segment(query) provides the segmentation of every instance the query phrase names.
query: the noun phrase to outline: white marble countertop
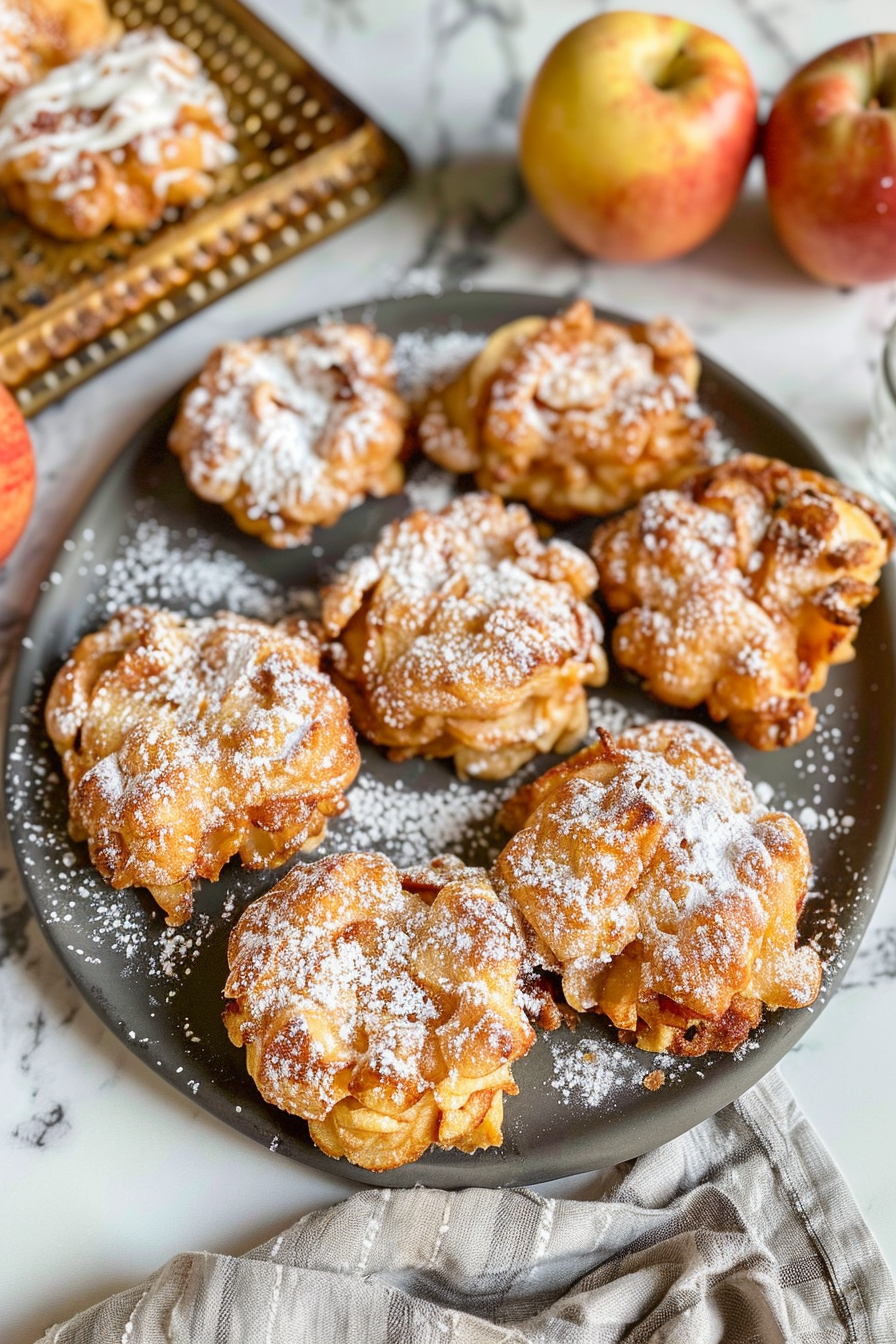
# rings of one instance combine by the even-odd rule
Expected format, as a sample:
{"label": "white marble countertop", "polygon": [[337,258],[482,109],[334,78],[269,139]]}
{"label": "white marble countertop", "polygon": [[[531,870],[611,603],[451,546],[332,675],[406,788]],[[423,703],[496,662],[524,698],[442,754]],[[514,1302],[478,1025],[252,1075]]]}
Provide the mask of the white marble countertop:
{"label": "white marble countertop", "polygon": [[[896,284],[843,294],[818,287],[794,268],[775,243],[756,175],[721,233],[689,258],[657,268],[603,267],[574,255],[526,204],[514,170],[515,117],[521,90],[558,34],[603,6],[572,0],[255,0],[255,6],[405,142],[419,169],[414,185],[373,218],[223,300],[82,388],[33,423],[40,475],[37,504],[24,540],[0,575],[0,660],[7,674],[22,625],[59,542],[93,486],[136,427],[223,338],[249,335],[322,308],[392,292],[465,284],[585,295],[632,313],[675,312],[688,322],[704,349],[792,414],[846,476],[854,475],[867,424],[871,377],[884,330],[896,312]],[[136,1281],[179,1250],[198,1249],[240,1253],[311,1208],[345,1197],[354,1185],[289,1163],[228,1129],[160,1081],[104,1028],[68,983],[30,918],[5,835],[0,840],[0,1333],[6,1344],[23,1344],[82,1306]],[[889,1261],[896,1268],[896,1072],[888,1060],[889,1025],[896,1019],[896,883],[891,879],[866,940],[843,988],[782,1067],[785,1078],[840,1166]],[[745,54],[764,93],[773,93],[795,66],[837,40],[892,25],[888,0],[676,0],[674,11],[723,33]],[[554,1193],[588,1193],[586,1177],[555,1185]]]}

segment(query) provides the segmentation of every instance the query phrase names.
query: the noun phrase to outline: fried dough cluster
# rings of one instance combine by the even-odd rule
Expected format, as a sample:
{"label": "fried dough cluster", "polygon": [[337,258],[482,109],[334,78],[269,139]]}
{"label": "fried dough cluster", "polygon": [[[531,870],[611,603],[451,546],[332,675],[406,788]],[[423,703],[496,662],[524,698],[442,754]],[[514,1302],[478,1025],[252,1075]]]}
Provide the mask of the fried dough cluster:
{"label": "fried dough cluster", "polygon": [[235,158],[234,131],[228,120],[223,95],[204,73],[198,55],[157,28],[128,32],[115,43],[54,69],[40,81],[11,95],[0,114],[0,183],[12,207],[36,227],[56,238],[74,240],[95,237],[109,227],[141,231],[159,222],[167,205],[182,206],[207,198],[214,186],[212,175]]}
{"label": "fried dough cluster", "polygon": [[91,49],[111,40],[119,31],[120,25],[111,19],[103,0],[0,0],[0,104],[10,94],[40,79],[51,69],[71,61]]}
{"label": "fried dough cluster", "polygon": [[496,896],[483,872],[454,865],[405,878],[385,856],[371,853],[349,853],[295,866],[285,879],[249,906],[230,935],[225,1021],[232,1043],[246,1048],[248,1070],[266,1101],[308,1120],[311,1138],[326,1153],[378,1172],[415,1160],[432,1144],[469,1152],[501,1143],[504,1094],[517,1094],[510,1065],[528,1051],[535,1038],[517,999],[521,944],[510,913]]}
{"label": "fried dough cluster", "polygon": [[174,926],[187,921],[192,911],[192,888],[199,878],[216,879],[225,863],[237,853],[247,868],[269,868],[321,842],[328,818],[345,810],[344,792],[358,773],[360,757],[345,700],[319,670],[320,647],[300,622],[284,622],[275,627],[226,613],[194,620],[140,606],[125,610],[97,632],[82,638],[53,682],[46,708],[46,725],[69,781],[70,833],[75,840],[87,840],[92,861],[113,887],[147,887]]}
{"label": "fried dough cluster", "polygon": [[186,393],[168,444],[181,461],[188,484],[202,498],[222,504],[242,529],[274,547],[292,547],[309,541],[313,525],[331,525],[367,495],[384,496],[400,491],[404,478],[399,459],[409,410],[395,389],[391,342],[368,327],[333,323],[283,337],[228,343],[213,353],[196,383]]}
{"label": "fried dough cluster", "polygon": [[540,751],[568,750],[582,738],[588,721],[584,685],[603,685],[607,675],[600,622],[583,600],[594,590],[595,570],[585,554],[560,540],[542,544],[524,507],[507,507],[493,495],[464,495],[436,514],[420,509],[384,528],[372,555],[355,563],[323,593],[323,619],[338,683],[350,700],[356,726],[372,741],[388,748],[392,759],[453,756],[459,775],[491,779],[504,778]]}
{"label": "fried dough cluster", "polygon": [[646,689],[665,703],[690,708],[704,701],[713,720],[727,719],[733,734],[763,751],[793,745],[811,733],[817,717],[809,695],[825,686],[829,667],[852,660],[861,611],[875,596],[880,570],[893,549],[894,529],[888,515],[871,500],[822,475],[754,455],[743,455],[694,477],[678,490],[650,493],[634,510],[598,528],[592,546],[604,602],[620,616],[613,634],[613,651],[620,664],[644,678]]}
{"label": "fried dough cluster", "polygon": [[477,485],[507,498],[523,500],[538,511],[561,521],[583,514],[604,515],[625,507],[653,488],[710,461],[706,441],[713,422],[697,409],[694,397],[700,363],[690,337],[679,324],[665,318],[626,327],[597,319],[586,300],[579,300],[554,319],[524,318],[498,329],[462,374],[428,403],[418,430],[423,451],[439,465],[454,471],[475,473]]}
{"label": "fried dough cluster", "polygon": [[519,791],[505,807],[501,820],[516,833],[496,862],[496,881],[538,935],[534,959],[561,974],[564,997],[576,1010],[604,1012],[627,1040],[646,1050],[686,1055],[736,1048],[759,1021],[763,1003],[772,1009],[812,1004],[820,988],[821,963],[812,947],[796,947],[796,925],[808,888],[811,860],[803,831],[789,815],[763,809],[735,758],[712,733],[693,724],[661,721],[622,733],[615,743],[609,734]]}

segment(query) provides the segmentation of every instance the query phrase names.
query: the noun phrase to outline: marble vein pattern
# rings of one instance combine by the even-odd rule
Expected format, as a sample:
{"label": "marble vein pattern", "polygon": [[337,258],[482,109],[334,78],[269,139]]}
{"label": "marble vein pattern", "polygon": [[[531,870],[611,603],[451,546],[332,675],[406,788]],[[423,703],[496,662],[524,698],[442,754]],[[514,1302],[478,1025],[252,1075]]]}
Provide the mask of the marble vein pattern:
{"label": "marble vein pattern", "polygon": [[[858,483],[872,379],[884,333],[896,315],[896,284],[843,293],[817,287],[793,266],[775,242],[763,197],[760,168],[754,164],[738,207],[716,237],[687,258],[655,268],[610,267],[586,260],[561,242],[528,203],[514,160],[516,122],[523,93],[543,54],[564,30],[608,5],[569,0],[255,0],[255,7],[403,140],[415,161],[414,183],[375,217],[220,302],[44,412],[32,425],[40,472],[36,507],[24,540],[0,573],[0,714],[23,625],[59,545],[93,487],[129,436],[223,337],[243,337],[314,312],[377,296],[464,287],[539,290],[563,299],[579,293],[602,305],[639,314],[671,312],[688,322],[702,348],[792,414],[847,478]],[[0,824],[0,1172],[8,1177],[0,1254],[7,1285],[0,1288],[0,1336],[20,1344],[83,1303],[128,1284],[186,1246],[242,1250],[312,1204],[342,1197],[350,1183],[289,1169],[169,1091],[115,1041],[67,982],[29,913],[4,827]],[[881,1024],[896,1019],[896,884],[891,878],[868,935],[835,1002],[784,1065],[785,1076],[842,1167],[891,1264],[896,1265],[896,1180],[891,1147],[896,1081],[883,1075],[874,1044]],[[885,0],[676,0],[673,11],[721,32],[744,53],[767,103],[795,65],[845,36],[894,26]],[[59,1228],[38,1224],[32,1201],[55,1189]],[[214,1177],[213,1162],[230,1162],[232,1189]],[[163,1183],[179,1197],[164,1203],[154,1190]]]}

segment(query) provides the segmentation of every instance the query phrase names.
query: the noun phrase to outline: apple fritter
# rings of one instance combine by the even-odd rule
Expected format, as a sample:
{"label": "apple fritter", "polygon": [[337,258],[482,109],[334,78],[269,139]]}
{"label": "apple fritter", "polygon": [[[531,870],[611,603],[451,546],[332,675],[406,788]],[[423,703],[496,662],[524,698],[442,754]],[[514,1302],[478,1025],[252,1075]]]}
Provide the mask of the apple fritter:
{"label": "apple fritter", "polygon": [[809,697],[825,685],[829,667],[852,660],[862,609],[876,596],[880,569],[892,551],[895,533],[889,516],[873,501],[824,476],[754,455],[744,455],[693,477],[678,489],[653,492],[630,512],[597,528],[592,545],[602,596],[612,612],[621,613],[613,634],[613,650],[619,663],[644,678],[645,689],[667,704],[690,708],[704,701],[714,721],[727,719],[733,734],[762,750],[794,745],[812,732],[817,715]]}
{"label": "apple fritter", "polygon": [[70,835],[88,842],[91,860],[113,887],[147,887],[174,926],[191,916],[193,884],[200,878],[214,879],[235,853],[249,869],[273,868],[298,851],[312,849],[323,839],[327,819],[346,809],[344,793],[357,774],[361,761],[346,701],[319,669],[320,646],[301,621],[285,621],[273,627],[224,612],[208,618],[190,619],[145,607],[132,607],[80,641],[52,684],[46,708],[47,728],[69,781]]}
{"label": "apple fritter", "polygon": [[53,69],[42,80],[11,95],[0,114],[0,183],[11,205],[37,228],[59,239],[95,238],[108,227],[141,231],[159,222],[166,207],[188,205],[209,197],[214,185],[213,174],[235,159],[234,130],[228,121],[223,93],[207,77],[196,54],[158,28],[128,32],[114,43]]}
{"label": "apple fritter", "polygon": [[542,966],[561,973],[564,998],[575,1010],[604,1012],[628,1040],[647,1050],[689,1055],[736,1048],[760,1020],[763,1004],[772,1009],[803,1007],[813,1002],[820,988],[821,962],[811,946],[796,947],[797,921],[808,890],[810,859],[804,832],[788,814],[769,812],[760,804],[735,758],[712,733],[694,724],[661,721],[623,732],[615,742],[609,734],[516,793],[503,810],[501,822],[516,832],[497,860],[494,880],[535,931]]}
{"label": "apple fritter", "polygon": [[42,78],[50,69],[74,60],[85,52],[112,40],[120,30],[120,25],[111,19],[103,0],[0,0],[0,103],[11,93]]}
{"label": "apple fritter", "polygon": [[227,343],[213,353],[196,383],[186,392],[168,444],[181,461],[188,484],[200,497],[223,505],[242,529],[278,549],[307,543],[314,525],[330,526],[367,495],[381,497],[401,491],[404,477],[399,460],[409,411],[396,390],[391,341],[367,326],[332,323],[280,337]]}
{"label": "apple fritter", "polygon": [[459,775],[496,779],[506,777],[540,751],[572,749],[587,728],[586,685],[602,685],[608,676],[600,623],[584,599],[593,591],[596,575],[588,556],[565,542],[542,543],[525,508],[506,505],[493,495],[467,494],[435,514],[421,509],[385,527],[371,555],[356,562],[323,593],[323,619],[338,684],[350,700],[356,726],[372,741],[387,748],[391,759],[453,757]]}
{"label": "apple fritter", "polygon": [[579,300],[554,319],[524,318],[498,329],[462,374],[429,401],[418,430],[424,452],[445,469],[475,473],[476,484],[505,498],[520,499],[547,516],[562,520],[585,514],[604,515],[628,506],[647,491],[709,462],[707,438],[713,422],[699,411],[694,398],[700,365],[690,337],[678,323],[663,318],[626,327],[598,319],[586,300]]}
{"label": "apple fritter", "polygon": [[283,880],[249,906],[230,935],[225,1022],[232,1043],[245,1047],[248,1070],[265,1100],[307,1120],[313,1142],[327,1154],[379,1172],[416,1160],[432,1144],[468,1152],[502,1143],[503,1094],[517,1094],[510,1065],[527,1052],[535,1036],[517,999],[521,946],[512,915],[496,896],[484,873],[455,864],[438,875],[405,877],[380,853],[349,853],[295,866]]}

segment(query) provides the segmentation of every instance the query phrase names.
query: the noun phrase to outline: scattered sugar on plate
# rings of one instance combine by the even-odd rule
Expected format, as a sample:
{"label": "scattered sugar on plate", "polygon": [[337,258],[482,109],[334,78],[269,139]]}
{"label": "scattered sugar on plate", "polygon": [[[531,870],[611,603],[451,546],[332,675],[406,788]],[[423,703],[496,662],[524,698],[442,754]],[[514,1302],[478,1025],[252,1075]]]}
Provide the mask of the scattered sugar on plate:
{"label": "scattered sugar on plate", "polygon": [[418,407],[430,391],[439,389],[457,377],[483,347],[486,340],[486,336],[460,330],[436,331],[424,328],[419,330],[400,333],[394,344],[394,359],[400,392],[413,407]]}
{"label": "scattered sugar on plate", "polygon": [[[719,430],[717,425],[713,425],[704,438],[703,445],[711,465],[717,465],[737,455],[738,451],[736,445]],[[699,414],[705,414],[698,399],[695,403],[695,408]]]}
{"label": "scattered sugar on plate", "polygon": [[398,867],[415,867],[444,852],[463,858],[471,856],[479,863],[492,862],[505,840],[493,823],[502,804],[524,781],[522,772],[507,781],[485,788],[450,779],[442,789],[421,791],[405,786],[400,777],[386,782],[363,770],[349,793],[349,810],[331,825],[318,854],[356,850],[379,850],[386,853]]}
{"label": "scattered sugar on plate", "polygon": [[[140,603],[165,606],[191,616],[201,616],[220,608],[230,609],[242,615],[275,621],[288,614],[314,615],[319,605],[318,593],[306,588],[285,589],[273,579],[256,573],[237,556],[214,545],[210,539],[189,528],[184,534],[163,524],[150,515],[137,519],[131,534],[122,537],[118,553],[108,567],[96,566],[95,573],[103,569],[102,582],[88,600],[94,625],[126,607]],[[137,511],[146,513],[150,503],[143,500]]]}
{"label": "scattered sugar on plate", "polygon": [[558,1031],[549,1037],[551,1049],[553,1074],[551,1086],[558,1094],[563,1105],[577,1104],[589,1107],[603,1106],[612,1091],[632,1081],[632,1053],[612,1044],[603,1038],[572,1035]]}
{"label": "scattered sugar on plate", "polygon": [[420,508],[435,512],[440,510],[459,494],[459,485],[457,476],[423,459],[416,464],[406,480],[404,492],[414,509]]}
{"label": "scattered sugar on plate", "polygon": [[648,716],[609,697],[599,694],[590,694],[588,698],[589,731],[585,742],[596,741],[598,728],[603,728],[615,737],[627,729],[648,723]]}

